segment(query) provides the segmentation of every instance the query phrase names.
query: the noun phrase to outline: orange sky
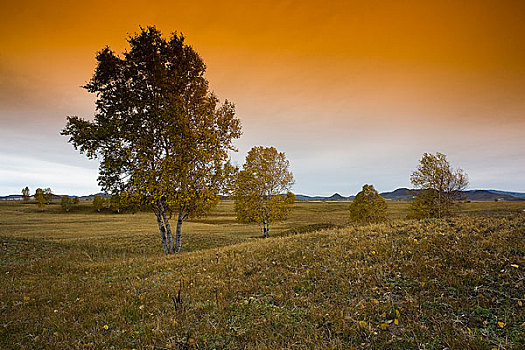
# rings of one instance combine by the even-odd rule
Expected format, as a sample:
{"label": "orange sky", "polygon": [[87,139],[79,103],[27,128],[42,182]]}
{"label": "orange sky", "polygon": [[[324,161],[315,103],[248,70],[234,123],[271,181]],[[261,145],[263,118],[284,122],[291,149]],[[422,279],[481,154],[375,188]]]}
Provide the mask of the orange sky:
{"label": "orange sky", "polygon": [[[2,5],[3,21],[0,25],[0,121],[2,127],[0,149],[3,158],[37,158],[55,164],[94,168],[71,150],[57,134],[67,115],[76,114],[89,117],[93,110],[93,97],[79,88],[93,74],[95,52],[107,45],[120,52],[126,47],[126,35],[137,31],[139,25],[156,25],[166,34],[172,31],[183,32],[208,65],[208,79],[218,96],[235,102],[245,130],[237,159],[241,162],[250,147],[257,144],[274,145],[286,152],[294,167],[297,192],[328,194],[337,191],[347,194],[355,193],[363,183],[372,182],[383,191],[408,185],[408,178],[422,153],[440,151],[448,154],[451,161],[467,170],[473,186],[525,190],[523,178],[525,160],[523,135],[525,120],[525,1],[210,1],[95,1],[80,3],[65,1],[23,1]],[[3,181],[0,177],[0,194],[20,185],[15,181]],[[17,147],[12,135],[21,132],[28,138]]]}

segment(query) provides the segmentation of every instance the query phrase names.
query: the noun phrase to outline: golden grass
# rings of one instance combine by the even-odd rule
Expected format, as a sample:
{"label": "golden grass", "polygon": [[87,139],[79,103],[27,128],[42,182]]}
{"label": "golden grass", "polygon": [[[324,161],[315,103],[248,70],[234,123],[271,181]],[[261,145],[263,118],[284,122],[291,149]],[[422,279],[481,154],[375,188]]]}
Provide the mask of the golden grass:
{"label": "golden grass", "polygon": [[[519,349],[525,347],[524,279],[525,255],[525,203],[467,203],[457,219],[409,221],[400,218],[406,215],[406,203],[389,203],[391,222],[378,225],[348,226],[347,203],[299,203],[289,221],[271,228],[274,238],[260,240],[257,226],[235,224],[230,202],[222,202],[211,217],[184,223],[183,242],[186,252],[173,256],[162,255],[153,215],[148,213],[118,215],[93,213],[86,207],[70,214],[60,213],[56,205],[41,213],[32,205],[0,203],[0,323],[0,348],[12,349],[27,348],[128,348],[271,349],[282,348],[347,349],[351,348],[400,349],[412,348],[435,349]],[[316,232],[298,234],[324,225],[332,228]]]}

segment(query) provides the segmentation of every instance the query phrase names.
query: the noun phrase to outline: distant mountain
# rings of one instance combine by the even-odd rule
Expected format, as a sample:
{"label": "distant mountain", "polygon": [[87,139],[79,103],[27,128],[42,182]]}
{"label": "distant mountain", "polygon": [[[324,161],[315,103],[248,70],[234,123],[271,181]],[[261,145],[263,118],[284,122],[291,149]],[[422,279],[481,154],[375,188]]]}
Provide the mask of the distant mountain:
{"label": "distant mountain", "polygon": [[525,197],[521,197],[513,195],[503,191],[494,192],[490,190],[470,190],[468,191],[463,191],[466,195],[468,200],[475,201],[494,201],[495,199],[499,200],[508,201],[514,201],[525,200]]}
{"label": "distant mountain", "polygon": [[327,198],[327,200],[347,200],[349,199],[342,196],[338,193],[334,193],[333,195]]}
{"label": "distant mountain", "polygon": [[334,194],[328,197],[324,196],[310,196],[298,194],[296,194],[296,199],[299,200],[346,200],[350,200],[354,198],[354,196],[345,197],[341,195],[338,193],[334,193]]}
{"label": "distant mountain", "polygon": [[17,201],[19,200],[23,200],[23,196],[21,195],[9,195],[5,196],[1,196],[0,199],[1,200],[13,200]]}
{"label": "distant mountain", "polygon": [[[8,195],[6,196],[0,196],[0,200],[15,200],[15,201],[19,200],[23,200],[23,196],[21,195]],[[109,197],[109,196],[103,193],[96,193],[98,194],[94,194],[83,196],[79,196],[79,199],[84,200],[93,200],[93,199],[95,195],[99,195],[105,198]],[[62,196],[67,196],[74,197],[74,195],[68,195],[64,194],[56,195],[58,194],[53,194],[52,196],[52,200],[55,201],[60,200]],[[35,199],[32,196],[31,199]]]}
{"label": "distant mountain", "polygon": [[396,200],[401,201],[412,200],[413,198],[420,190],[413,190],[406,188],[399,188],[391,192],[384,192],[379,194],[384,198],[388,200]]}
{"label": "distant mountain", "polygon": [[[516,201],[525,200],[525,193],[500,191],[498,190],[469,190],[464,192],[466,200],[475,201],[493,201],[496,199],[503,201]],[[403,188],[399,188],[390,192],[385,192],[379,193],[384,199],[395,201],[408,201],[413,200],[414,196],[422,190]],[[355,196],[344,197],[337,193],[336,193],[329,197],[323,196],[310,196],[298,194],[296,196],[296,200],[352,200]]]}
{"label": "distant mountain", "polygon": [[487,190],[493,193],[508,195],[515,197],[522,198],[524,198],[525,200],[525,193],[516,192],[512,192],[496,190]]}
{"label": "distant mountain", "polygon": [[[525,194],[521,193],[514,192],[513,194],[503,191],[481,190],[470,190],[466,191],[463,191],[466,200],[475,201],[494,201],[495,199],[499,200],[508,201],[514,201],[525,200]],[[399,188],[394,191],[381,193],[379,194],[384,198],[390,200],[400,200],[404,201],[408,200],[412,200],[414,196],[422,190],[409,189],[405,188]]]}
{"label": "distant mountain", "polygon": [[325,200],[329,197],[319,196],[307,196],[309,195],[296,194],[296,200]]}
{"label": "distant mountain", "polygon": [[[408,192],[412,190],[405,188],[399,188],[392,192],[386,192],[379,194],[384,198],[390,200],[399,200],[403,201],[407,200],[411,200],[413,195]],[[296,199],[301,200],[353,200],[356,196],[351,196],[345,197],[337,193],[335,193],[329,197],[325,196],[310,196],[298,194],[296,195]]]}
{"label": "distant mountain", "polygon": [[93,200],[96,195],[98,195],[102,197],[102,198],[106,198],[110,197],[110,196],[104,193],[100,192],[99,193],[93,194],[88,195],[79,197],[80,199],[89,200]]}
{"label": "distant mountain", "polygon": [[[464,192],[466,200],[475,201],[494,201],[495,199],[503,201],[520,201],[525,200],[525,193],[517,192],[512,192],[496,190],[469,190]],[[417,193],[422,190],[409,189],[407,188],[399,188],[393,191],[379,193],[384,199],[395,201],[407,201],[412,200]],[[299,194],[296,194],[296,200],[311,200],[334,201],[338,200],[342,201],[349,200],[353,200],[354,196],[345,197],[335,192],[332,196],[311,196]],[[0,200],[15,200],[13,201],[23,200],[22,195],[9,195],[7,196],[0,196]],[[93,200],[94,196],[98,195],[104,198],[110,197],[109,196],[101,192],[100,193],[83,196],[78,197],[82,200]],[[53,200],[59,200],[63,195],[53,195]],[[229,197],[221,196],[221,199],[229,199]]]}
{"label": "distant mountain", "polygon": [[[505,201],[514,201],[525,200],[525,194],[515,192],[511,193],[503,191],[483,190],[470,190],[466,191],[463,191],[466,200],[475,201],[494,201],[495,199]],[[400,200],[404,201],[408,200],[412,200],[415,195],[421,191],[421,190],[410,189],[406,188],[399,188],[394,191],[381,193],[379,194],[384,198],[390,200]]]}

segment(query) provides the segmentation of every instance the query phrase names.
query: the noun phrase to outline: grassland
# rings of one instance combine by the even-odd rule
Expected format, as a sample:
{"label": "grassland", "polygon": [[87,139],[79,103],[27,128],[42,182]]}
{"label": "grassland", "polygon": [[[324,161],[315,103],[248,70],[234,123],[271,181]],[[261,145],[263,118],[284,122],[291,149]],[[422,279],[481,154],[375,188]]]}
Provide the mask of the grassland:
{"label": "grassland", "polygon": [[259,239],[258,226],[235,224],[231,202],[222,202],[209,217],[185,223],[183,227],[183,253],[173,256],[163,256],[154,217],[151,213],[123,214],[95,213],[87,205],[67,214],[61,212],[58,205],[51,205],[41,212],[32,204],[0,203],[0,349],[30,348],[161,349],[168,348],[197,349],[311,349],[407,349],[525,349],[525,269],[525,202],[467,203],[455,219],[406,221],[407,203],[389,203],[389,223],[356,227],[347,221],[347,202],[298,203],[290,219],[271,228],[272,239]]}

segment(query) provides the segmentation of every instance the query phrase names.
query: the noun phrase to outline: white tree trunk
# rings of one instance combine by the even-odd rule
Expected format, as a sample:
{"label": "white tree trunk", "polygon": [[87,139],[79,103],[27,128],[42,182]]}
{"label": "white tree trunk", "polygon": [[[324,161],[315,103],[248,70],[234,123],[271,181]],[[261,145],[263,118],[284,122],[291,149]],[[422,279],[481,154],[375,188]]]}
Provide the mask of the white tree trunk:
{"label": "white tree trunk", "polygon": [[169,254],[169,249],[166,234],[166,230],[163,222],[161,213],[159,212],[155,212],[155,214],[157,218],[157,222],[158,224],[161,237],[163,249],[165,254]]}
{"label": "white tree trunk", "polygon": [[180,210],[177,221],[176,231],[175,242],[175,247],[174,252],[179,252],[181,247],[181,229],[184,218],[184,215],[183,210]]}

